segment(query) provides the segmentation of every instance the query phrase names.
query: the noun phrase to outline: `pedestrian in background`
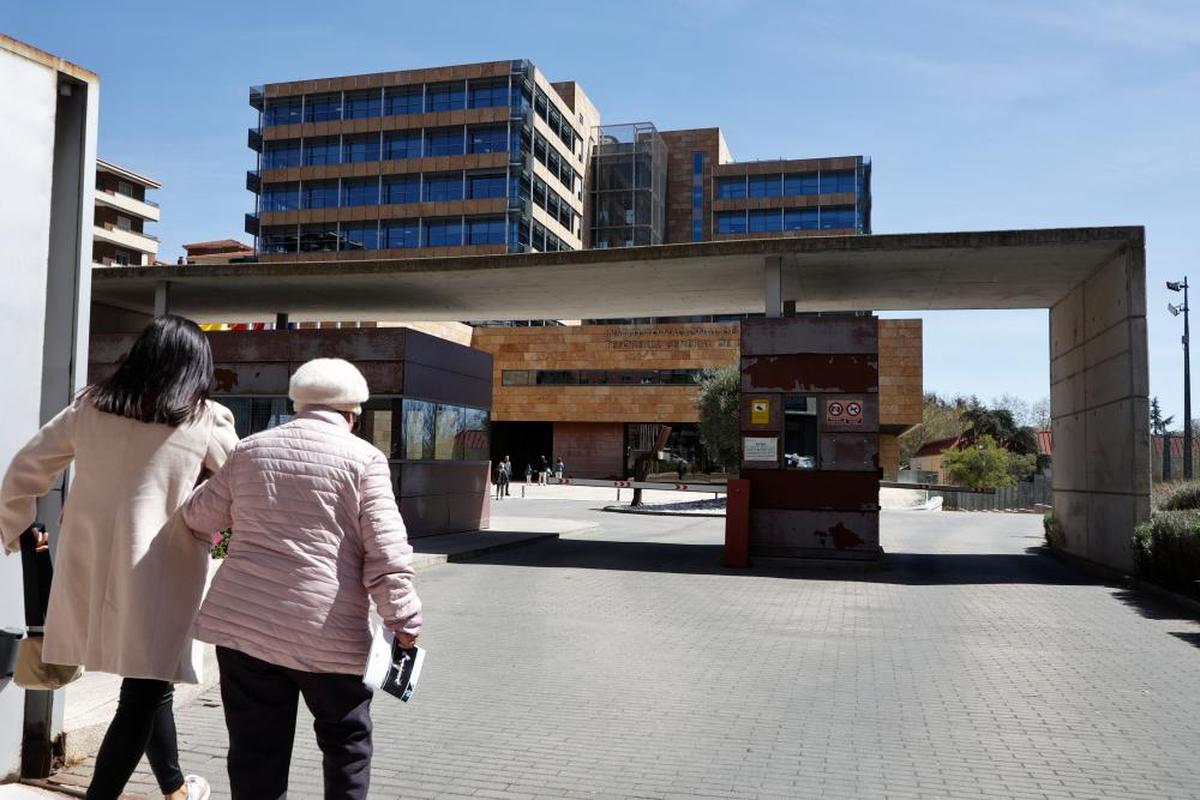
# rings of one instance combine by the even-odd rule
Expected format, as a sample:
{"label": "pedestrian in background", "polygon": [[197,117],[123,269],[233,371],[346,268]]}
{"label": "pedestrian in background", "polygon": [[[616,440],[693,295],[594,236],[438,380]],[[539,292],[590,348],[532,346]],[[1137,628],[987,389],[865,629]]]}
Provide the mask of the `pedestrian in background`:
{"label": "pedestrian in background", "polygon": [[504,491],[504,496],[510,496],[510,486],[513,476],[513,465],[509,455],[505,455],[502,464],[502,466],[505,472]]}
{"label": "pedestrian in background", "polygon": [[564,477],[565,471],[565,464],[561,456],[559,456],[556,461],[554,469],[555,478],[561,481]]}
{"label": "pedestrian in background", "polygon": [[313,714],[316,738],[323,755],[325,798],[367,798],[372,754],[371,691],[363,685],[363,673],[372,640],[369,613],[372,599],[384,624],[402,646],[412,646],[421,628],[421,604],[413,587],[412,550],[394,496],[389,462],[381,451],[353,434],[370,391],[364,378],[352,364],[340,359],[316,359],[301,366],[292,377],[288,393],[297,414],[290,422],[243,439],[222,467],[185,504],[184,515],[191,529],[207,533],[233,527],[228,554],[196,621],[196,637],[216,645],[221,674],[221,693],[229,736],[227,766],[234,800],[262,800],[286,797],[299,697]]}
{"label": "pedestrian in background", "polygon": [[509,480],[507,471],[503,461],[496,465],[494,472],[495,496],[497,500],[503,499],[507,492],[507,487]]}
{"label": "pedestrian in background", "polygon": [[547,457],[544,454],[539,456],[538,471],[538,481],[539,485],[546,485],[550,469],[550,463]]}
{"label": "pedestrian in background", "polygon": [[525,483],[528,484],[532,482],[533,476],[533,467],[531,463],[527,463],[525,471]]}
{"label": "pedestrian in background", "polygon": [[87,798],[113,800],[119,796],[144,753],[165,798],[205,800],[211,796],[207,780],[180,772],[173,707],[173,683],[197,683],[190,630],[202,597],[209,563],[209,545],[190,536],[177,512],[204,470],[218,470],[237,441],[232,413],[207,399],[214,375],[211,348],[198,326],[178,316],[160,316],[143,331],[113,376],[89,386],[74,403],[50,420],[14,458],[0,486],[0,537],[7,552],[15,552],[19,537],[34,520],[37,498],[52,490],[62,472],[74,461],[74,478],[68,489],[57,546],[42,655],[46,663],[79,666],[124,677],[116,711],[98,752]]}

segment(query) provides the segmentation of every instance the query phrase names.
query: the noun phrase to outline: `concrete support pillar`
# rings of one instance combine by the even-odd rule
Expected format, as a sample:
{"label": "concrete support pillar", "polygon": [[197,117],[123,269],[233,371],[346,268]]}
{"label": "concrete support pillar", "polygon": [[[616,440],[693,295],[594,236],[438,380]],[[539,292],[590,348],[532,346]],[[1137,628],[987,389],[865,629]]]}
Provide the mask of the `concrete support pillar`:
{"label": "concrete support pillar", "polygon": [[769,318],[782,318],[782,289],[781,256],[769,256],[765,259],[764,270],[764,286],[765,316]]}
{"label": "concrete support pillar", "polygon": [[1134,568],[1130,541],[1135,525],[1149,518],[1150,465],[1144,244],[1136,242],[1108,261],[1050,308],[1051,410],[1053,437],[1053,508],[1068,552],[1126,573]]}
{"label": "concrete support pillar", "polygon": [[276,313],[275,328],[277,330],[287,330],[289,323],[289,315],[285,312]]}
{"label": "concrete support pillar", "polygon": [[170,281],[161,281],[155,286],[154,315],[156,317],[170,313],[170,296],[171,286]]}

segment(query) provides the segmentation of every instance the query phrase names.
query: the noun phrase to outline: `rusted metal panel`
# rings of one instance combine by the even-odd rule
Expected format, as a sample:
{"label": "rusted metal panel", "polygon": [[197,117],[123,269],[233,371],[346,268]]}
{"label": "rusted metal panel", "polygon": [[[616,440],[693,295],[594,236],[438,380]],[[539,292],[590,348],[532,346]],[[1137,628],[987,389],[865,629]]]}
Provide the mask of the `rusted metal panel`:
{"label": "rusted metal panel", "polygon": [[878,558],[881,553],[879,542],[879,518],[877,513],[793,511],[763,509],[751,511],[750,553],[752,560],[756,557],[797,557]]}
{"label": "rusted metal panel", "polygon": [[878,511],[878,486],[879,476],[877,472],[780,469],[744,469],[740,475],[751,482],[751,502],[754,509],[826,510],[839,511]]}
{"label": "rusted metal panel", "polygon": [[294,359],[290,356],[290,340],[295,332],[279,331],[223,331],[207,333],[206,337],[212,350],[214,361],[234,363],[259,362],[286,362]]}
{"label": "rusted metal panel", "polygon": [[794,317],[779,319],[746,319],[741,324],[741,351],[744,356],[780,355],[801,353],[818,354],[878,354],[878,332],[877,319],[873,317],[823,316],[819,317]]}
{"label": "rusted metal panel", "polygon": [[867,471],[877,474],[879,469],[879,459],[878,436],[874,433],[825,433],[820,436],[820,455],[819,464],[822,470]]}
{"label": "rusted metal panel", "polygon": [[287,396],[290,374],[288,363],[217,363],[214,368],[214,394],[218,401],[221,395]]}
{"label": "rusted metal panel", "polygon": [[385,328],[363,329],[320,329],[290,332],[290,360],[302,362],[315,358],[341,358],[355,363],[374,361],[396,361],[405,358],[406,329]]}
{"label": "rusted metal panel", "polygon": [[878,355],[831,355],[799,353],[799,354],[765,356],[741,356],[742,392],[749,393],[758,391],[858,393],[878,392]]}
{"label": "rusted metal panel", "polygon": [[[399,395],[403,392],[404,372],[405,364],[401,361],[359,361],[354,364],[363,375],[372,395]],[[292,372],[299,368],[303,362],[292,362],[291,367]]]}

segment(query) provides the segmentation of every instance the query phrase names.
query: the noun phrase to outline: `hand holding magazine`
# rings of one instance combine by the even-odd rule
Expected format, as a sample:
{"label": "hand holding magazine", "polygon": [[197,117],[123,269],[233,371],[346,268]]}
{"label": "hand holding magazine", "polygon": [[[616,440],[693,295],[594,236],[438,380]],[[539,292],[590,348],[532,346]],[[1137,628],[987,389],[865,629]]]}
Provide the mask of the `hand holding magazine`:
{"label": "hand holding magazine", "polygon": [[420,674],[425,652],[423,648],[416,646],[404,648],[395,641],[392,633],[378,626],[375,630],[372,644],[365,667],[363,681],[365,685],[374,691],[383,690],[405,702],[409,700],[415,690]]}

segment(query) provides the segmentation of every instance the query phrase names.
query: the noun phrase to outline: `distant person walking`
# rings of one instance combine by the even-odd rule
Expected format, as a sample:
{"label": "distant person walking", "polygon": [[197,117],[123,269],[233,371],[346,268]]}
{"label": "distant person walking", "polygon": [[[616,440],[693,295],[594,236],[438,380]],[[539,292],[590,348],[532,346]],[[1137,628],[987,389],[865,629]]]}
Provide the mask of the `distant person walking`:
{"label": "distant person walking", "polygon": [[513,476],[513,465],[509,455],[505,455],[501,466],[502,466],[505,472],[504,491],[504,496],[510,496],[510,486]]}
{"label": "distant person walking", "polygon": [[538,481],[539,485],[546,485],[550,467],[550,463],[547,457],[544,455],[539,456],[538,469]]}
{"label": "distant person walking", "polygon": [[317,742],[323,753],[324,797],[355,800],[368,797],[372,753],[371,691],[363,685],[363,672],[372,638],[369,621],[370,601],[401,646],[412,646],[421,628],[421,603],[413,587],[412,551],[394,496],[389,462],[382,452],[353,433],[369,394],[366,380],[352,364],[339,359],[316,359],[301,366],[291,378],[289,393],[297,415],[289,422],[246,438],[233,450],[224,466],[192,494],[183,511],[190,528],[207,533],[232,527],[228,558],[217,575],[195,625],[198,639],[217,645],[224,713],[230,737],[227,765],[234,800],[262,800],[286,797],[299,698],[313,715]]}
{"label": "distant person walking", "polygon": [[533,467],[531,463],[527,463],[525,470],[525,483],[528,484],[532,482],[534,472]]}
{"label": "distant person walking", "polygon": [[554,468],[554,475],[556,479],[561,480],[564,478],[565,470],[565,464],[561,456],[559,456],[556,461]]}
{"label": "distant person walking", "polygon": [[209,560],[209,545],[188,534],[177,511],[205,470],[218,470],[236,443],[233,415],[207,399],[214,373],[209,343],[195,323],[170,314],[158,318],[143,331],[113,375],[88,387],[75,402],[56,416],[15,456],[0,486],[0,537],[7,552],[15,551],[20,534],[35,520],[36,499],[56,487],[59,474],[74,461],[74,479],[67,491],[57,549],[42,655],[46,663],[78,666],[123,677],[116,712],[100,747],[87,797],[102,800],[117,799],[144,753],[165,798],[207,800],[211,792],[204,778],[180,772],[173,706],[173,683],[196,683],[199,677],[192,661],[191,628],[203,594]]}
{"label": "distant person walking", "polygon": [[494,471],[495,495],[497,500],[503,499],[507,493],[507,489],[509,481],[508,473],[504,463],[500,462],[496,467]]}

